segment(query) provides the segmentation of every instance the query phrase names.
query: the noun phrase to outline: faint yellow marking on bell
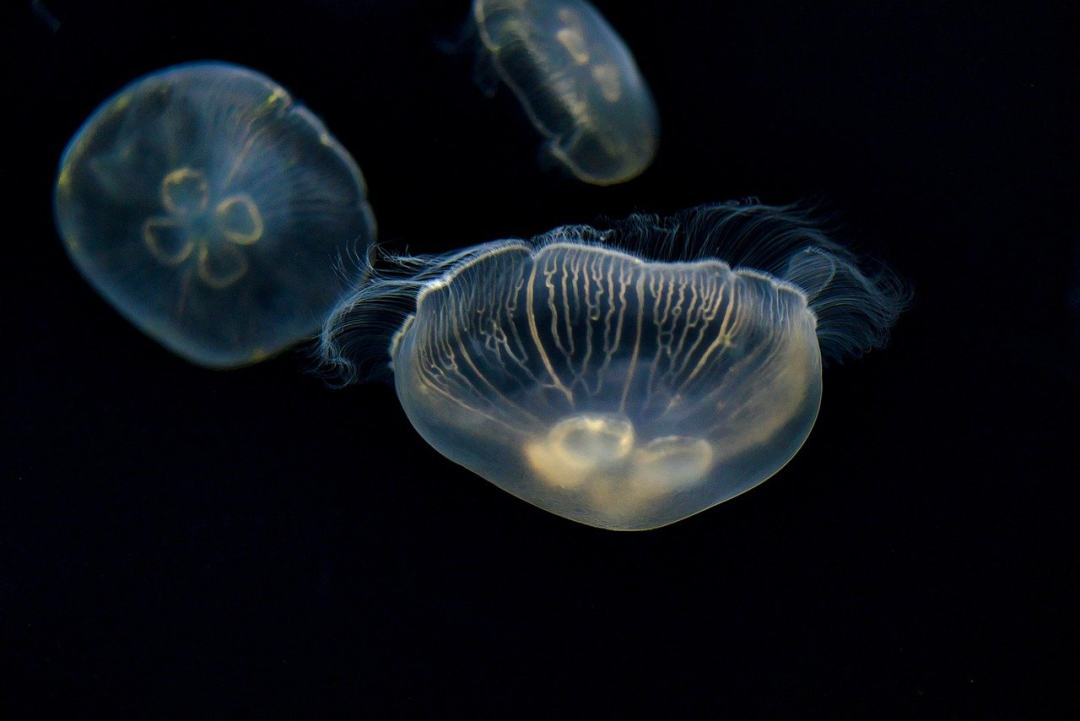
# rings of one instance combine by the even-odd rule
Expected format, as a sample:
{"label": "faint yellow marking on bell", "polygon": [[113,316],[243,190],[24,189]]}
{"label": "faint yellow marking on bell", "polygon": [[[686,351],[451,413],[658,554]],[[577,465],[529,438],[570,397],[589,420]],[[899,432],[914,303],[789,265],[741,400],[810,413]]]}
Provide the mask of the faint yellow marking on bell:
{"label": "faint yellow marking on bell", "polygon": [[58,187],[64,192],[69,194],[71,192],[72,180],[71,168],[81,160],[86,151],[89,144],[89,138],[80,136],[66,153],[66,161],[60,171],[57,181]]}
{"label": "faint yellow marking on bell", "polygon": [[566,112],[572,117],[583,124],[587,125],[590,121],[589,108],[588,102],[582,97],[568,95],[563,99]]}
{"label": "faint yellow marking on bell", "polygon": [[58,188],[65,193],[69,193],[71,185],[71,172],[68,164],[65,165],[60,172],[57,181]]}
{"label": "faint yellow marking on bell", "polygon": [[565,25],[556,32],[556,39],[566,50],[576,64],[583,66],[589,63],[590,56],[586,47],[580,20],[576,13],[566,8],[561,8],[558,14],[559,18]]}
{"label": "faint yellow marking on bell", "polygon": [[667,436],[653,440],[634,453],[631,482],[644,492],[650,491],[664,493],[680,489],[701,481],[712,467],[714,459],[713,447],[703,439],[684,436]]}
{"label": "faint yellow marking on bell", "polygon": [[[219,290],[229,287],[245,275],[248,269],[248,262],[242,253],[233,247],[226,245],[219,246],[212,254],[207,243],[201,243],[198,248],[198,255],[197,270],[199,277],[206,285]],[[211,264],[216,260],[211,256],[217,256],[216,261],[221,261],[228,255],[235,263],[234,268],[218,274],[217,270],[211,268]]]}
{"label": "faint yellow marking on bell", "polygon": [[602,96],[609,102],[614,103],[618,101],[622,95],[622,91],[620,77],[618,69],[613,64],[600,64],[592,66],[591,71],[592,76],[600,88]]}
{"label": "faint yellow marking on bell", "polygon": [[[240,245],[252,245],[260,239],[264,232],[264,224],[257,206],[251,197],[246,194],[237,194],[226,198],[218,204],[215,210],[215,216],[223,234],[227,240]],[[237,225],[243,226],[237,229]]]}
{"label": "faint yellow marking on bell", "polygon": [[[171,267],[177,266],[184,262],[190,255],[194,248],[194,244],[178,222],[172,218],[161,216],[147,218],[142,227],[142,234],[144,242],[153,257],[164,265]],[[166,242],[166,233],[184,234],[183,242],[178,244]],[[180,246],[170,251],[170,246]]]}
{"label": "faint yellow marking on bell", "polygon": [[[200,171],[185,166],[170,172],[162,179],[161,194],[163,206],[170,212],[181,215],[197,212],[202,212],[207,207],[209,196],[207,179]],[[194,200],[194,207],[187,201]]]}
{"label": "faint yellow marking on bell", "polygon": [[282,87],[275,87],[266,99],[265,104],[268,108],[272,107],[279,102],[287,105],[289,101],[289,95]]}

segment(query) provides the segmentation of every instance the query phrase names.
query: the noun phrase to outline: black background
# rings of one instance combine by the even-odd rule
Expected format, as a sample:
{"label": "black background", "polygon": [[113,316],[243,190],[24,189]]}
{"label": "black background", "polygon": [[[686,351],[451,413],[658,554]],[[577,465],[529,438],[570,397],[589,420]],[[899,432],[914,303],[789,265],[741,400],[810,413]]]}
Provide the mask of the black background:
{"label": "black background", "polygon": [[[663,124],[660,155],[645,176],[617,188],[589,188],[536,163],[538,138],[505,88],[489,101],[473,86],[470,51],[445,55],[436,45],[457,38],[469,3],[357,0],[167,3],[9,2],[4,18],[4,249],[2,496],[0,503],[0,718],[234,719],[622,717],[772,719],[1080,719],[1080,544],[1077,523],[1080,290],[1077,18],[1073,3],[807,2],[596,1],[633,51],[656,96]],[[780,474],[751,492],[672,527],[636,535],[593,530],[531,508],[439,456],[412,431],[389,385],[330,390],[297,351],[248,369],[215,373],[183,363],[127,324],[83,281],[66,257],[51,222],[51,194],[57,160],[68,139],[96,105],[136,76],[174,63],[206,58],[236,62],[266,72],[322,117],[365,172],[382,240],[394,248],[433,251],[641,211],[669,212],[700,203],[753,195],[773,204],[813,198],[841,222],[838,240],[891,265],[915,291],[887,349],[826,371],[824,405],[809,443]]]}

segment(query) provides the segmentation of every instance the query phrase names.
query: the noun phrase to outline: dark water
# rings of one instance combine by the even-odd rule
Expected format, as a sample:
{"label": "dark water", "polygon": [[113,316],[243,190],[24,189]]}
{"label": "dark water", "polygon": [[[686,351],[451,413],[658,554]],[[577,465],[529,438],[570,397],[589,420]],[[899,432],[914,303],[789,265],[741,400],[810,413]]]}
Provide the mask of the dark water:
{"label": "dark water", "polygon": [[[10,3],[3,16],[5,254],[3,500],[0,504],[0,718],[74,718],[606,718],[1057,719],[1080,713],[1080,538],[1077,528],[1080,284],[1077,13],[1072,3],[700,3],[675,0],[595,3],[629,43],[656,96],[664,128],[658,160],[642,178],[615,188],[589,188],[536,165],[536,136],[507,91],[488,101],[473,87],[469,54],[445,55],[436,44],[457,37],[468,3],[374,2]],[[383,241],[417,251],[440,251],[497,237],[526,236],[562,224],[748,196],[772,203],[815,199],[839,222],[839,239],[889,264],[911,283],[916,296],[886,350],[826,371],[822,413],[806,447],[782,473],[747,495],[658,532],[618,535],[576,525],[523,504],[439,456],[414,434],[389,386],[329,390],[298,352],[237,372],[212,372],[187,365],[129,326],[91,290],[68,261],[53,228],[50,202],[56,162],[69,137],[99,102],[141,73],[201,57],[241,63],[269,74],[320,115],[364,170]]]}

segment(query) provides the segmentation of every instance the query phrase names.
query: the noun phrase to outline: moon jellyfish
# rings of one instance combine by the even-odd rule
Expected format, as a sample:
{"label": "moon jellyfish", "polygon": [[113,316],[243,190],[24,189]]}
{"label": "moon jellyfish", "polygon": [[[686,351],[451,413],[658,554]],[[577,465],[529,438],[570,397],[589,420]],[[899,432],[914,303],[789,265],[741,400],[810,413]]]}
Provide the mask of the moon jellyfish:
{"label": "moon jellyfish", "polygon": [[651,163],[657,147],[659,131],[655,106],[650,92],[625,44],[597,11],[584,0],[474,0],[473,16],[482,44],[482,60],[490,60],[498,75],[518,97],[533,124],[547,140],[545,149],[581,181],[606,186],[626,181],[640,174]]}
{"label": "moon jellyfish", "polygon": [[395,265],[355,292],[329,319],[322,336],[323,358],[355,377],[389,308],[400,306],[403,319],[388,344],[397,395],[414,428],[440,453],[516,496],[560,516],[601,528],[635,530],[667,525],[729,499],[767,480],[796,454],[814,425],[821,399],[823,359],[839,359],[883,344],[905,301],[905,288],[887,271],[865,274],[852,254],[830,240],[800,210],[759,205],[723,204],[692,209],[670,218],[637,215],[602,232],[588,226],[565,226],[533,239],[497,241],[438,258],[389,257]]}
{"label": "moon jellyfish", "polygon": [[269,78],[241,67],[213,62],[173,67],[136,80],[99,107],[68,144],[61,161],[55,192],[56,221],[69,255],[86,279],[127,319],[168,348],[192,362],[211,367],[230,367],[255,362],[314,333],[348,287],[338,272],[339,256],[364,252],[375,234],[361,171],[320,121]]}

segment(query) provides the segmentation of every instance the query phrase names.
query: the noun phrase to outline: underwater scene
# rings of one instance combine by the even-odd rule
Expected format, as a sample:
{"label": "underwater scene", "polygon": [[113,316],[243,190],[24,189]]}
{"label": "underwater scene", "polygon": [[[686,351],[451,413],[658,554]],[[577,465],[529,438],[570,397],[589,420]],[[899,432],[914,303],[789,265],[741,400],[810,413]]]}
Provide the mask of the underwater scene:
{"label": "underwater scene", "polygon": [[1054,719],[1080,714],[1080,536],[1074,519],[1080,474],[1080,239],[1076,9],[1052,2],[1016,9],[955,3],[725,3],[577,0],[328,0],[154,4],[18,0],[3,14],[4,65],[14,97],[4,171],[14,218],[7,275],[6,491],[0,543],[0,718],[719,718]]}

